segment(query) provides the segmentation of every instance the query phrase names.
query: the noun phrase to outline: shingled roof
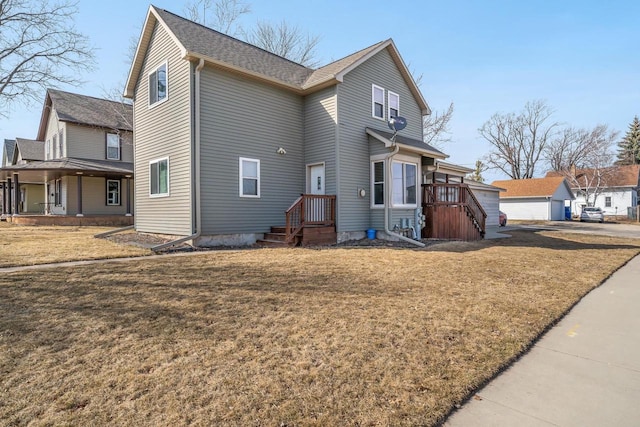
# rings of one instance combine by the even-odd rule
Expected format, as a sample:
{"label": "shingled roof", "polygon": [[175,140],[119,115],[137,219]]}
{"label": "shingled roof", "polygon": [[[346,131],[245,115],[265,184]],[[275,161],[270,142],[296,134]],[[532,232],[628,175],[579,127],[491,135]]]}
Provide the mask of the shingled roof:
{"label": "shingled roof", "polygon": [[561,185],[567,185],[567,190],[570,192],[568,185],[563,177],[546,177],[544,178],[537,178],[513,180],[501,180],[495,181],[490,185],[507,190],[500,193],[500,199],[511,198],[522,198],[551,197]]}
{"label": "shingled roof", "polygon": [[[605,169],[604,174],[606,177],[606,187],[638,187],[640,184],[640,165],[627,165],[623,166],[616,166]],[[577,169],[575,173],[578,177],[581,175],[589,177],[594,175],[594,169]],[[553,177],[562,176],[560,172],[551,171],[546,174],[547,177]]]}
{"label": "shingled roof", "polygon": [[317,69],[306,67],[253,45],[229,36],[159,8],[150,6],[126,85],[125,96],[133,97],[134,89],[144,63],[144,55],[151,40],[156,23],[163,25],[181,51],[182,58],[186,60],[202,59],[211,64],[283,87],[301,94],[309,93],[327,86],[341,82],[345,74],[370,57],[385,49],[389,49],[391,56],[425,115],[431,111],[391,39],[380,42]]}
{"label": "shingled roof", "polygon": [[14,140],[4,139],[4,157],[3,164],[12,164],[15,149],[16,141]]}
{"label": "shingled roof", "polygon": [[16,149],[19,153],[22,159],[22,160],[33,161],[40,161],[44,160],[44,142],[40,141],[26,139],[20,138],[16,138]]}

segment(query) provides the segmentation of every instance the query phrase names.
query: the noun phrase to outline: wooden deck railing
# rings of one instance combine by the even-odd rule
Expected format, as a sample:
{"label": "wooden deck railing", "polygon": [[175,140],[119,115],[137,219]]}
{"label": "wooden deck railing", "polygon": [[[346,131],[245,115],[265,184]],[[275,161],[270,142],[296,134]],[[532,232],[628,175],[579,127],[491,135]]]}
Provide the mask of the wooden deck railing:
{"label": "wooden deck railing", "polygon": [[328,226],[335,225],[336,199],[336,195],[322,195],[302,194],[285,212],[285,227],[286,241],[291,242],[300,232],[306,225],[317,225]]}
{"label": "wooden deck railing", "polygon": [[433,184],[423,184],[423,203],[427,206],[456,208],[461,207],[472,222],[475,227],[482,236],[485,232],[486,222],[486,213],[471,190],[466,184],[448,183],[437,183]]}

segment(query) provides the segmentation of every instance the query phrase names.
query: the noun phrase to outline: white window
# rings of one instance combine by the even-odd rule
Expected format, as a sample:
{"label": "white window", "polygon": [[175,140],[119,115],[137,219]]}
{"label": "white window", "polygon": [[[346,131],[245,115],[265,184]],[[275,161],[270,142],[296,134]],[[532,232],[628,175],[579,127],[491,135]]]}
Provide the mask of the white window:
{"label": "white window", "polygon": [[167,99],[168,94],[167,77],[167,63],[165,62],[149,74],[149,105],[151,106],[155,104],[163,101]]}
{"label": "white window", "polygon": [[371,177],[372,187],[371,191],[372,197],[372,206],[376,207],[385,206],[384,192],[385,168],[384,161],[373,161],[372,164]]}
{"label": "white window", "polygon": [[107,188],[107,205],[120,205],[120,180],[106,180]]}
{"label": "white window", "polygon": [[388,94],[388,107],[389,105],[388,118],[390,119],[399,116],[399,95],[395,93],[389,91]]}
{"label": "white window", "polygon": [[240,197],[253,197],[257,198],[260,197],[260,161],[255,159],[239,158],[239,193]]}
{"label": "white window", "polygon": [[384,100],[384,89],[374,84],[372,87],[372,116],[376,118],[383,119],[384,121],[384,111],[385,107]]}
{"label": "white window", "polygon": [[393,161],[392,166],[392,200],[394,206],[406,206],[415,207],[417,203],[417,164]]}
{"label": "white window", "polygon": [[61,179],[57,179],[54,183],[54,206],[58,206],[62,205],[62,181]]}
{"label": "white window", "polygon": [[118,134],[112,133],[106,133],[106,158],[109,160],[120,160],[120,138]]}
{"label": "white window", "polygon": [[612,205],[612,198],[610,196],[606,196],[605,199],[605,207],[611,207]]}
{"label": "white window", "polygon": [[48,160],[50,159],[50,140],[47,140],[45,144],[45,159]]}
{"label": "white window", "polygon": [[58,156],[57,147],[57,134],[54,134],[52,138],[52,145],[53,149],[52,158],[56,159],[56,158],[60,157]]}
{"label": "white window", "polygon": [[58,138],[58,142],[59,148],[58,147],[59,153],[59,157],[65,157],[64,152],[64,131],[61,129],[59,132]]}
{"label": "white window", "polygon": [[150,173],[149,177],[150,181],[150,196],[154,197],[167,196],[169,195],[169,158],[164,158],[162,159],[154,160],[150,162]]}

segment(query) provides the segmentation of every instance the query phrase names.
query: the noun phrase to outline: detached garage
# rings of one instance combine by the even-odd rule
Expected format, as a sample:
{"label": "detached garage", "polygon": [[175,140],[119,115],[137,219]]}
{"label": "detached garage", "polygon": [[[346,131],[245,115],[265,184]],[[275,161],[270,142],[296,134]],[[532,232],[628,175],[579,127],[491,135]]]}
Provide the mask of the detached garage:
{"label": "detached garage", "polygon": [[507,190],[500,193],[500,210],[504,211],[509,219],[520,220],[564,220],[565,201],[575,199],[567,181],[562,177],[548,177],[517,180],[494,181],[492,185]]}
{"label": "detached garage", "polygon": [[465,183],[467,184],[487,215],[486,222],[486,226],[499,226],[500,193],[502,191],[506,191],[505,189],[482,183],[470,180],[466,180]]}

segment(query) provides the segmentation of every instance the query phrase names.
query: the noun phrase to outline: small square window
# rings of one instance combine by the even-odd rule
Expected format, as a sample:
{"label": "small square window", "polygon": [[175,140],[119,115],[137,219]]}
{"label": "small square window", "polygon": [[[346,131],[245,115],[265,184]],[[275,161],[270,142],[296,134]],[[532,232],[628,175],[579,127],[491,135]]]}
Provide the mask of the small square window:
{"label": "small square window", "polygon": [[169,196],[169,161],[167,157],[163,159],[155,160],[150,162],[150,196]]}
{"label": "small square window", "polygon": [[240,197],[260,197],[260,161],[255,159],[241,158],[239,160],[239,176],[240,182],[239,193]]}
{"label": "small square window", "polygon": [[159,102],[164,101],[167,97],[167,64],[166,62],[149,74],[149,104],[150,106]]}
{"label": "small square window", "polygon": [[384,89],[381,87],[372,84],[372,116],[380,119],[384,119],[384,110],[385,106],[384,99]]}

